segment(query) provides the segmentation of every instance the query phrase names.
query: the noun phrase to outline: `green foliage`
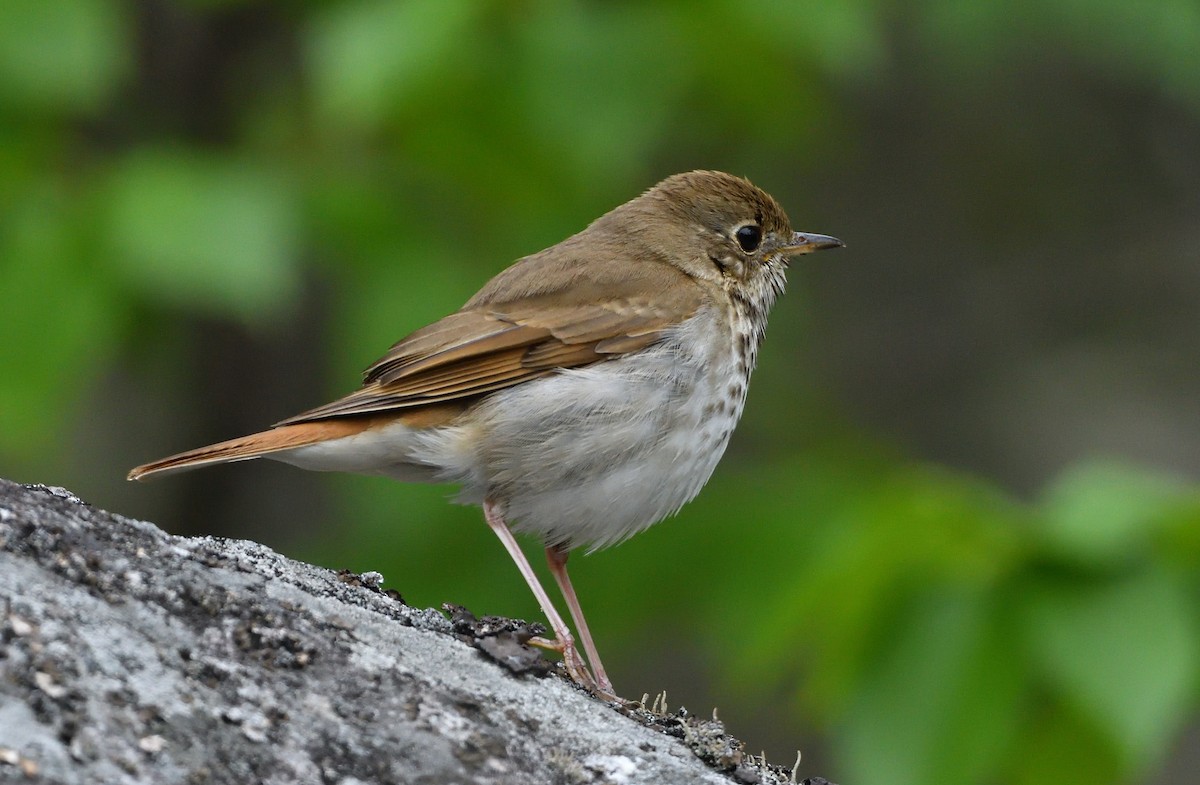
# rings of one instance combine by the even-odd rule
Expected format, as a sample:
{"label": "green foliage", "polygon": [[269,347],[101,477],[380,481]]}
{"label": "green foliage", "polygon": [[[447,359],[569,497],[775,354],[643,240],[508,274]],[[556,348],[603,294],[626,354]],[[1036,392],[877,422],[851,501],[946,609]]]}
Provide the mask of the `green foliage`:
{"label": "green foliage", "polygon": [[[737,648],[722,634],[708,644],[736,661],[729,666],[740,691],[794,684],[797,670],[803,671],[797,709],[830,725],[849,781],[873,783],[980,782],[998,778],[1034,782],[1094,782],[1098,760],[1106,766],[1102,782],[1131,780],[1160,761],[1194,705],[1200,664],[1200,634],[1196,560],[1180,570],[1172,537],[1200,526],[1200,495],[1194,487],[1110,463],[1087,464],[1065,474],[1036,505],[1019,505],[972,479],[929,470],[808,460],[716,484],[716,494],[664,538],[688,554],[686,572],[716,575],[711,583],[693,586],[707,617],[746,616],[745,645]],[[1093,520],[1100,545],[1069,544],[1063,534],[1085,518]],[[686,578],[657,569],[658,580],[628,589],[629,601]],[[771,536],[730,540],[728,523],[741,517]],[[720,562],[705,563],[706,542],[721,541]],[[730,570],[743,559],[753,560],[753,571]],[[778,686],[762,678],[777,673]],[[1111,545],[1120,530],[1121,548]]]}
{"label": "green foliage", "polygon": [[849,781],[885,783],[977,782],[1004,766],[1004,757],[1012,743],[1022,712],[1022,687],[1028,683],[1028,666],[1011,652],[1012,628],[1004,604],[984,591],[956,585],[933,589],[907,603],[890,620],[886,640],[878,643],[876,658],[855,685],[855,694],[839,721],[841,755],[848,764]]}
{"label": "green foliage", "polygon": [[1070,704],[1093,723],[1124,768],[1136,772],[1164,754],[1166,742],[1182,720],[1195,687],[1200,660],[1200,631],[1196,623],[1198,609],[1186,586],[1154,569],[1143,569],[1127,577],[1119,576],[1088,585],[1076,580],[1029,581],[1024,624],[1033,662],[1039,674]]}
{"label": "green foliage", "polygon": [[[232,322],[257,335],[293,325],[312,279],[328,308],[317,358],[340,394],[391,341],[452,309],[510,260],[557,240],[667,172],[703,165],[745,173],[780,196],[797,219],[832,209],[806,185],[810,173],[832,185],[870,144],[862,118],[895,100],[925,110],[921,95],[894,94],[897,64],[911,59],[933,106],[990,105],[996,84],[1042,58],[1173,97],[1193,120],[1200,118],[1200,10],[1188,0],[1143,4],[1070,0],[1023,4],[924,0],[901,9],[873,0],[656,2],[356,0],[271,7],[231,0],[133,5],[112,0],[5,0],[0,6],[0,452],[4,472],[76,486],[76,454],[109,463],[114,444],[91,444],[98,427],[79,402],[115,377],[181,372],[187,354],[169,340],[195,318]],[[1197,709],[1200,654],[1200,491],[1193,484],[1123,464],[1090,462],[1067,469],[1034,502],[1019,502],[993,482],[908,461],[840,423],[838,408],[788,370],[804,362],[800,324],[767,351],[735,449],[696,503],[617,550],[571,563],[594,626],[617,662],[645,658],[648,619],[678,618],[678,630],[712,630],[698,643],[719,678],[753,700],[788,689],[796,716],[829,733],[841,780],[858,784],[1016,782],[1024,785],[1135,781],[1148,776]],[[447,490],[335,477],[332,533],[309,554],[323,563],[380,570],[417,605],[453,600],[490,612],[536,617],[537,610],[474,510],[446,505]],[[1029,219],[1074,206],[1050,186],[1021,200]],[[1022,135],[1008,143],[1039,168],[1056,156]],[[1006,159],[981,154],[967,139],[964,156],[994,175]],[[802,289],[781,306],[780,321],[811,312]],[[1011,245],[1012,223],[988,212],[990,232]],[[158,353],[173,355],[172,363],[132,371]],[[116,472],[88,496],[102,504]]]}
{"label": "green foliage", "polygon": [[63,440],[64,418],[30,416],[35,412],[61,413],[72,405],[81,391],[76,380],[98,374],[113,350],[121,326],[121,295],[111,278],[88,265],[84,206],[69,198],[65,188],[55,182],[39,182],[4,218],[4,231],[0,233],[0,273],[5,291],[0,346],[0,367],[9,371],[0,375],[0,427],[6,451],[37,460],[48,453],[47,446]]}
{"label": "green foliage", "polygon": [[130,30],[121,5],[107,0],[73,0],[69,2],[43,2],[39,0],[6,0],[0,7],[0,95],[11,106],[19,106],[29,112],[95,110],[109,97],[128,65]]}
{"label": "green foliage", "polygon": [[1042,547],[1059,559],[1085,569],[1114,570],[1143,561],[1155,544],[1155,533],[1169,529],[1181,519],[1186,520],[1196,511],[1197,497],[1181,482],[1169,477],[1111,463],[1094,463],[1078,467],[1064,475],[1047,493],[1043,503]]}
{"label": "green foliage", "polygon": [[120,161],[108,183],[103,198],[114,266],[132,292],[162,304],[224,314],[249,321],[278,317],[280,308],[293,300],[297,291],[300,232],[296,206],[283,177],[255,165],[192,152],[142,149]]}
{"label": "green foliage", "polygon": [[396,113],[421,100],[421,93],[435,90],[462,51],[470,51],[463,40],[486,5],[465,0],[419,0],[405,4],[376,0],[369,2],[335,4],[322,12],[313,22],[309,36],[309,50],[314,73],[313,95],[319,117],[331,130],[364,129],[380,125]]}

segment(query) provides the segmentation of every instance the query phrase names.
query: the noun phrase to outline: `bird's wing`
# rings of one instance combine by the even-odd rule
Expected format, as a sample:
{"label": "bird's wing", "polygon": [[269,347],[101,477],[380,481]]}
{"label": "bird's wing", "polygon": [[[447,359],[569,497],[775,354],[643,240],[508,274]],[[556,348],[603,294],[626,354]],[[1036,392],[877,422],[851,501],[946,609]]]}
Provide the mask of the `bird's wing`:
{"label": "bird's wing", "polygon": [[703,302],[698,288],[693,295],[675,298],[671,308],[655,307],[647,298],[618,297],[592,302],[548,305],[544,296],[468,307],[409,335],[365,371],[363,388],[347,396],[278,423],[284,425],[329,418],[404,409],[472,398],[566,368],[579,367],[639,350],[661,339],[665,331],[692,315]]}

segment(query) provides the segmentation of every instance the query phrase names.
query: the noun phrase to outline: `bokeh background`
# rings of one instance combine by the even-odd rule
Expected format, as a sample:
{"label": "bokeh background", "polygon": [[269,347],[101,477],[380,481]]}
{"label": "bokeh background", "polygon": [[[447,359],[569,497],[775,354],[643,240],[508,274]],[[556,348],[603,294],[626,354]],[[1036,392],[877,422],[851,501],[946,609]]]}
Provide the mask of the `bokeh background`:
{"label": "bokeh background", "polygon": [[331,568],[376,569],[414,605],[465,604],[477,612],[537,618],[538,609],[476,510],[447,505],[448,489],[304,473],[278,464],[240,464],[133,486],[122,479],[132,464],[250,431],[354,389],[358,372],[404,334],[454,309],[511,260],[557,241],[668,174],[698,167],[745,174],[785,204],[797,228],[839,235],[849,247],[793,264],[790,292],[776,309],[743,422],[711,484],[683,513],[618,548],[572,560],[573,573],[618,689],[629,697],[666,690],[670,707],[719,716],[757,752],[843,783],[1186,783],[1200,770],[1200,250],[1200,7],[1192,0],[633,2],[505,0],[325,1],[3,0],[0,20],[0,474],[68,487],[93,503],[188,533],[248,537]]}

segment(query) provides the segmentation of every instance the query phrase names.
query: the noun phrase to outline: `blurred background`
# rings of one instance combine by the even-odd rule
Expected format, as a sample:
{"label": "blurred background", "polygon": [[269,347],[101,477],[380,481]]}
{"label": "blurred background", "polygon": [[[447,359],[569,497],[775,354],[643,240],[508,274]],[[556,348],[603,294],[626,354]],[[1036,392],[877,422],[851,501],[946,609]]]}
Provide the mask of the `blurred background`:
{"label": "blurred background", "polygon": [[141,486],[123,481],[133,464],[251,431],[356,388],[360,371],[403,335],[453,310],[510,261],[556,242],[670,173],[699,167],[743,174],[779,198],[797,228],[841,236],[848,248],[793,263],[789,292],[776,309],[742,424],[708,488],[679,515],[616,549],[572,560],[573,575],[618,692],[631,697],[667,691],[669,706],[720,718],[770,760],[845,783],[1189,783],[1200,768],[1200,251],[1200,7],[1192,0],[822,2],[441,0],[324,2],[4,0],[0,23],[0,475],[68,487],[92,503],[185,533],[249,538],[327,567],[377,570],[415,606],[461,603],[478,612],[539,619],[537,607],[477,510],[446,504],[451,489],[309,473],[266,462],[211,469]]}

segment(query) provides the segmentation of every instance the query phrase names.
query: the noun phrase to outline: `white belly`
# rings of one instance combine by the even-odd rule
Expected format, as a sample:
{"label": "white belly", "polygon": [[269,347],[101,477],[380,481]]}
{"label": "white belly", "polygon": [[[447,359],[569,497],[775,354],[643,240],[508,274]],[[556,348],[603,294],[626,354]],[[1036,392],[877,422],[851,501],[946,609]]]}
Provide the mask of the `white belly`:
{"label": "white belly", "polygon": [[452,425],[415,431],[399,425],[272,456],[304,468],[382,474],[404,481],[441,481],[461,484],[460,502],[480,503],[487,497],[499,502],[512,529],[538,535],[548,544],[601,548],[618,542],[673,514],[700,491],[720,460],[742,411],[751,357],[740,363],[727,327],[703,331],[680,329],[672,338],[643,352],[579,369],[572,369],[493,393]]}
{"label": "white belly", "polygon": [[686,345],[678,338],[641,353],[579,369],[565,370],[552,376],[496,393],[479,405],[470,424],[426,432],[420,459],[442,468],[441,479],[463,484],[460,501],[479,504],[487,496],[500,502],[514,530],[537,534],[548,543],[599,548],[618,542],[673,514],[701,490],[724,452],[745,400],[745,381],[737,377],[730,337],[714,335],[694,336]]}

